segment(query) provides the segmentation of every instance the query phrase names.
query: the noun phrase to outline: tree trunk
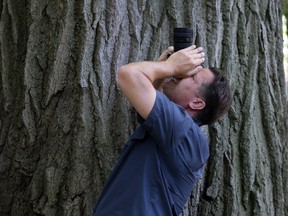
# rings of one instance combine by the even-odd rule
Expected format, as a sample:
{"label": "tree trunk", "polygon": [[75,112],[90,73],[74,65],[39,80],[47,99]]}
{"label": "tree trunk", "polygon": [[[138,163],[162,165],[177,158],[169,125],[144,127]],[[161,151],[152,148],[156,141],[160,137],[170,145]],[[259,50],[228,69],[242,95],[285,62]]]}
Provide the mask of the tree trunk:
{"label": "tree trunk", "polygon": [[35,215],[90,215],[105,182],[127,138],[136,126],[135,113],[120,91],[116,83],[118,67],[129,62],[156,59],[165,48],[172,44],[172,32],[174,27],[186,26],[194,28],[194,43],[205,48],[207,56],[205,65],[221,67],[225,70],[235,92],[233,107],[227,116],[217,123],[204,129],[209,137],[211,156],[207,164],[205,173],[194,189],[193,193],[184,210],[184,215],[273,215],[278,216],[288,214],[288,194],[287,99],[285,93],[285,82],[283,69],[282,38],[282,4],[281,0],[229,1],[222,0],[210,1],[185,1],[165,0],[160,1],[90,0],[81,1],[49,0],[0,0],[0,67],[1,73],[0,92],[0,216]]}

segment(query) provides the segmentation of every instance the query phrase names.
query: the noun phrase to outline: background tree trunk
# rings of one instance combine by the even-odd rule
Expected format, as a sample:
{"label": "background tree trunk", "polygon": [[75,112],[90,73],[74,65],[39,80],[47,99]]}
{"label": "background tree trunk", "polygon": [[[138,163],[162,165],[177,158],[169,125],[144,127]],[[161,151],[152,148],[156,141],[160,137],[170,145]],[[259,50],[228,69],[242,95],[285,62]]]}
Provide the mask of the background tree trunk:
{"label": "background tree trunk", "polygon": [[211,145],[211,156],[207,164],[205,173],[195,188],[184,210],[184,215],[277,215],[288,215],[288,192],[287,101],[283,68],[282,39],[282,4],[280,0],[231,1],[221,0],[209,1],[201,0],[129,1],[99,0],[71,1],[59,0],[0,0],[0,68],[1,72],[0,91],[0,215],[7,216],[32,215],[90,215],[105,182],[127,138],[136,126],[134,111],[123,97],[116,83],[118,67],[129,62],[156,59],[165,48],[172,44],[173,27],[193,27],[195,43],[204,47],[207,54],[205,65],[221,67],[226,71],[235,92],[233,108],[223,120],[209,127],[204,128],[209,136]]}

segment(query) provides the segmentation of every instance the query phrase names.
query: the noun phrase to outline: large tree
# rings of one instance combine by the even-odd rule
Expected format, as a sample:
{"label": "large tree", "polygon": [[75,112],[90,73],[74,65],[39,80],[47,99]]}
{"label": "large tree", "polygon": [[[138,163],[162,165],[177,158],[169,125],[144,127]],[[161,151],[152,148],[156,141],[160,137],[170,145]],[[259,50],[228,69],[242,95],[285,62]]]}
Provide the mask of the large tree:
{"label": "large tree", "polygon": [[205,65],[221,67],[226,71],[234,92],[234,105],[226,117],[213,125],[203,128],[209,137],[211,155],[202,178],[198,182],[184,211],[184,215],[274,215],[279,216],[288,215],[288,189],[287,102],[283,69],[282,38],[282,4],[280,0],[257,0],[251,1],[217,0],[213,1],[199,0],[163,0],[159,1],[143,0],[128,1],[124,0],[85,0],[81,1],[69,0],[0,0],[0,92],[0,216],[35,215],[90,215],[108,175],[117,159],[125,141],[137,125],[134,111],[119,90],[116,81],[119,66],[129,62],[143,60],[155,60],[163,50],[172,43],[172,32],[174,27],[192,27],[194,31],[194,42],[206,50],[207,58]]}

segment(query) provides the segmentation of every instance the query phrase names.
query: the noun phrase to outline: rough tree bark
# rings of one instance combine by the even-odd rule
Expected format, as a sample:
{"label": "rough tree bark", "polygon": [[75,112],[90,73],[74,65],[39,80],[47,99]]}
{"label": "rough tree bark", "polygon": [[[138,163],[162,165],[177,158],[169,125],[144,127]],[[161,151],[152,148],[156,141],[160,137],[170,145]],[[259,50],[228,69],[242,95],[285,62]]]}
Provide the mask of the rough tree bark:
{"label": "rough tree bark", "polygon": [[157,58],[161,51],[172,43],[171,35],[173,27],[186,26],[192,27],[195,33],[194,42],[206,48],[207,58],[205,65],[221,67],[226,71],[235,92],[233,108],[223,120],[209,127],[204,128],[209,136],[211,145],[211,156],[207,164],[205,173],[197,185],[184,211],[184,215],[288,215],[288,185],[287,106],[282,59],[282,4],[280,0],[229,1],[223,0],[208,1],[202,0],[163,0],[159,1],[145,0],[126,1],[100,0],[69,1],[65,0],[0,0],[0,67],[1,73],[0,92],[0,215],[7,216],[32,215],[90,215],[107,177],[117,158],[126,139],[136,126],[134,111],[123,97],[116,83],[118,66],[129,62]]}

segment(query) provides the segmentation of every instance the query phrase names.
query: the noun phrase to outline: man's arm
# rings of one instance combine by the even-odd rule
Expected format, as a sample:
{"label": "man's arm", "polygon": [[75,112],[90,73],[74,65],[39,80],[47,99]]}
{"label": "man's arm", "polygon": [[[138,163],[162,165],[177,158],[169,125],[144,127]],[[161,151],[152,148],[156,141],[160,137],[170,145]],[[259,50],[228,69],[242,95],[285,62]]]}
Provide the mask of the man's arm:
{"label": "man's arm", "polygon": [[195,45],[179,51],[170,56],[166,61],[156,62],[140,62],[128,64],[121,67],[118,72],[118,82],[121,89],[124,94],[139,114],[145,119],[147,118],[153,107],[155,101],[156,95],[156,91],[153,85],[155,81],[164,79],[173,76],[179,78],[183,78],[191,76],[197,73],[203,67],[199,66],[204,62],[204,53],[201,47],[196,49]]}
{"label": "man's arm", "polygon": [[[163,52],[162,53],[157,60],[158,62],[161,61],[166,61],[170,55],[172,55],[174,51],[174,47],[172,46],[169,47]],[[165,79],[165,78],[163,79],[159,79],[154,81],[153,84],[154,88],[159,91],[162,92],[163,92],[162,84],[164,83]]]}

